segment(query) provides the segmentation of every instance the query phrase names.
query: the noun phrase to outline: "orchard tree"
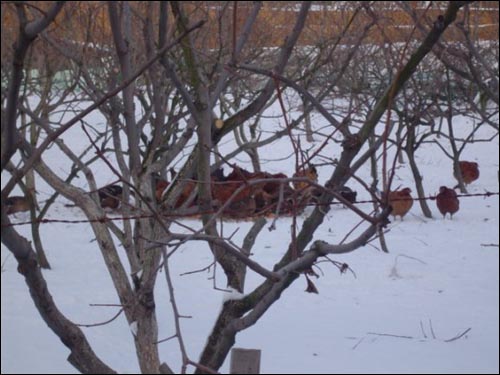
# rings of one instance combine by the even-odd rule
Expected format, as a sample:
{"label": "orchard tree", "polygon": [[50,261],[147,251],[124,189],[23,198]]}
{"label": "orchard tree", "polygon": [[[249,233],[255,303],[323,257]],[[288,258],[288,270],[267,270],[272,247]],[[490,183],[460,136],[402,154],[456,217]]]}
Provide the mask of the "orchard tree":
{"label": "orchard tree", "polygon": [[[159,373],[168,368],[161,361],[158,349],[158,329],[154,288],[159,270],[163,267],[171,301],[175,334],[182,356],[182,372],[192,365],[198,373],[218,371],[226,358],[238,333],[257,323],[287,288],[324,256],[355,251],[365,245],[386,225],[390,208],[382,199],[379,214],[367,213],[342,198],[338,191],[382,146],[386,137],[375,137],[368,148],[364,147],[375,132],[375,128],[420,63],[433,48],[467,2],[449,2],[446,10],[425,30],[423,39],[414,45],[408,44],[395,73],[381,90],[364,117],[357,124],[350,121],[350,110],[339,119],[322,105],[325,98],[332,95],[353,64],[361,44],[377,21],[373,16],[363,30],[353,33],[351,27],[363,15],[370,14],[371,8],[365,5],[353,8],[350,19],[319,52],[311,67],[297,68],[298,56],[295,51],[301,48],[308,18],[312,13],[310,1],[282,12],[281,16],[293,21],[289,28],[271,28],[274,8],[258,1],[250,5],[171,2],[148,3],[141,7],[134,2],[83,3],[74,9],[63,2],[46,3],[16,2],[2,5],[2,10],[10,10],[18,29],[13,46],[6,98],[2,100],[2,171],[16,161],[16,171],[3,187],[1,196],[2,242],[14,255],[40,315],[71,352],[68,359],[81,373],[115,373],[95,353],[80,329],[60,312],[52,298],[31,244],[17,232],[7,214],[6,199],[20,179],[33,171],[59,194],[81,209],[92,229],[128,324],[134,328],[134,342],[141,373]],[[291,239],[281,259],[271,269],[251,259],[249,251],[263,225],[260,219],[251,229],[241,249],[216,228],[225,207],[235,201],[236,192],[218,209],[213,209],[212,175],[214,150],[237,129],[255,120],[272,100],[279,100],[286,127],[277,137],[289,137],[298,169],[303,168],[301,150],[293,131],[313,109],[325,118],[341,145],[341,153],[324,185],[308,181],[316,190],[316,206],[299,228],[294,214]],[[208,243],[218,266],[224,271],[227,286],[243,293],[246,268],[264,277],[264,281],[240,299],[225,301],[199,358],[194,360],[185,348],[169,265],[180,242],[189,245],[193,240]],[[22,92],[26,84],[28,53],[42,47],[37,40],[50,44],[64,62],[64,71],[69,72],[81,95],[76,106],[62,108],[71,115],[55,121],[54,109],[45,97],[42,114],[29,109]],[[89,155],[76,154],[62,142],[62,135],[77,124],[82,126],[81,136],[123,187],[122,214],[132,220],[123,220],[120,225],[108,219],[100,204],[94,166]],[[344,203],[364,221],[361,233],[341,243],[312,242],[314,234],[322,224],[334,198]],[[186,186],[192,186],[197,200],[196,213],[201,214],[202,229],[191,228],[190,234],[176,232],[174,214],[187,207],[175,207]],[[70,180],[71,171],[62,172],[47,163],[44,157],[50,146],[56,146],[60,155],[82,172],[88,191]],[[288,120],[283,96],[285,89],[297,92],[304,104],[304,113]],[[156,181],[176,164],[178,170],[159,203],[156,194]],[[43,136],[31,144],[22,133],[22,115],[35,124]],[[106,120],[106,124],[91,124],[85,117],[94,111],[100,111]],[[274,44],[257,46],[261,30],[268,30]],[[316,90],[312,85],[318,74],[325,74],[331,82]],[[275,181],[283,186],[291,181],[304,182],[304,177],[280,178]],[[229,110],[219,111],[230,99],[239,104]],[[119,245],[126,251],[127,266],[118,254]],[[252,139],[254,149],[265,140]],[[342,57],[342,63],[334,67],[337,55]],[[238,22],[238,14],[245,14],[244,20]],[[343,43],[352,47],[341,52]],[[263,182],[254,179],[249,186]],[[246,151],[243,143],[237,152]],[[308,161],[314,163],[314,153]],[[225,156],[222,162],[231,163]]]}

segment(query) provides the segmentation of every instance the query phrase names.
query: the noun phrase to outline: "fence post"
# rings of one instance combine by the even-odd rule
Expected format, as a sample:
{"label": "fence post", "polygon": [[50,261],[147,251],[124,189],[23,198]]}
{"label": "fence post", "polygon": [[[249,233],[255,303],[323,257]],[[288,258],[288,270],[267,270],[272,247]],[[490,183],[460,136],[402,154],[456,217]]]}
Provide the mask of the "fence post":
{"label": "fence post", "polygon": [[260,374],[260,368],[261,350],[253,349],[234,348],[231,350],[230,369],[230,374]]}

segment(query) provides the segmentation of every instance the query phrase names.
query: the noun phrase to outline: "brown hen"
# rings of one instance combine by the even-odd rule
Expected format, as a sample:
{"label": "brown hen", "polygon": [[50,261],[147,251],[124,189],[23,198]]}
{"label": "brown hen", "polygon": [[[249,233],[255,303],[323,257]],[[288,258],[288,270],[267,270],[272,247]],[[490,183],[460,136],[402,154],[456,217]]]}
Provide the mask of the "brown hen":
{"label": "brown hen", "polygon": [[[297,171],[293,176],[294,177],[305,177],[309,179],[311,181],[317,183],[318,181],[318,176],[317,169],[313,166],[309,166],[308,168]],[[293,181],[293,185],[296,190],[301,190],[305,189],[310,186],[310,183],[309,183],[305,181]]]}
{"label": "brown hen", "polygon": [[18,212],[29,211],[30,209],[30,204],[27,198],[23,196],[11,196],[13,197],[8,197],[6,200],[7,211],[7,215],[13,214]]}
{"label": "brown hen", "polygon": [[[464,183],[467,185],[474,181],[478,179],[480,174],[479,172],[478,163],[474,162],[464,161],[459,161],[459,166],[462,176]],[[455,173],[455,177],[458,180],[457,174]]]}
{"label": "brown hen", "polygon": [[439,210],[445,219],[446,214],[450,212],[450,220],[453,216],[459,209],[459,201],[456,192],[452,189],[442,186],[441,185],[439,193],[436,197],[437,206]]}
{"label": "brown hen", "polygon": [[413,199],[411,196],[411,188],[405,188],[403,189],[389,192],[389,205],[392,206],[392,210],[391,214],[395,217],[400,216],[402,221],[404,216],[408,213],[411,208],[413,204]]}

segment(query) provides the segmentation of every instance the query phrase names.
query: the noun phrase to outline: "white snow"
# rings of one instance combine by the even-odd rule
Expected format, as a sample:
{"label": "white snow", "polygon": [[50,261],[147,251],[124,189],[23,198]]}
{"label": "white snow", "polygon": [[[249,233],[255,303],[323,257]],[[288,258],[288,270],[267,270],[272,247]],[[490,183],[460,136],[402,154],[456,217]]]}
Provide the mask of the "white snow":
{"label": "white snow", "polygon": [[[320,294],[305,294],[306,282],[303,276],[287,290],[257,324],[237,336],[236,347],[262,349],[261,373],[499,373],[499,198],[493,197],[462,198],[460,210],[452,220],[441,218],[433,201],[429,202],[435,218],[425,219],[416,202],[404,221],[393,221],[386,236],[390,254],[380,252],[376,241],[352,253],[331,258],[349,264],[353,271],[342,274],[330,263],[322,262],[316,270],[320,278],[311,277]],[[75,323],[89,324],[106,321],[118,312],[117,307],[93,306],[89,304],[117,304],[118,300],[90,227],[85,224],[54,223],[42,225],[43,242],[53,269],[44,273],[55,300],[62,312]],[[69,352],[41,319],[32,302],[23,279],[17,272],[15,260],[2,244],[1,303],[1,373],[77,373],[66,359]],[[214,260],[207,247],[197,242],[185,245],[172,256],[170,264],[179,312],[192,318],[181,320],[182,332],[189,356],[196,362],[227,293],[213,288],[212,271],[179,275],[208,266]],[[139,373],[134,344],[125,318],[123,314],[107,325],[82,329],[99,357],[119,373]],[[481,172],[480,179],[470,186],[470,192],[498,191],[498,175],[499,145],[497,136],[492,142],[468,144],[462,159],[478,161]],[[454,186],[451,162],[436,145],[429,144],[416,151],[427,194],[434,195],[441,185]],[[253,258],[270,268],[286,250],[290,239],[291,218],[278,219],[274,232],[264,228],[252,250]],[[333,207],[314,239],[337,244],[360,219],[339,205]],[[286,138],[263,149],[261,156],[274,161],[262,166],[266,171],[293,173],[294,159],[290,154],[289,140]],[[156,299],[160,339],[173,335],[175,331],[165,278],[158,275]],[[177,372],[181,368],[180,355],[175,339],[159,344],[161,359]],[[84,218],[79,209],[64,207],[62,197],[48,217],[61,219]],[[228,234],[239,228],[233,239],[239,245],[253,223],[231,221],[224,224],[224,233]],[[414,187],[408,165],[404,164],[397,169],[394,184]],[[46,163],[56,162],[57,170],[67,170],[69,164],[63,162],[53,147],[46,156]],[[80,129],[74,128],[64,137],[67,143],[87,142]],[[245,293],[259,284],[263,278],[248,270]],[[100,186],[114,179],[104,168],[95,168]],[[340,145],[332,144],[321,152],[333,159],[339,156]],[[468,119],[455,118],[457,133],[469,126]],[[332,171],[334,166],[319,167],[321,183]],[[216,285],[225,288],[222,272],[218,267]],[[348,183],[358,190],[358,199],[369,198],[355,183]],[[28,226],[19,226],[18,230],[30,239],[31,234]],[[39,193],[42,198],[51,191],[41,182]],[[278,120],[272,119],[261,126],[270,131]],[[360,177],[369,178],[367,167],[359,172]],[[198,221],[189,219],[184,224],[199,227]],[[485,126],[481,135],[491,134],[493,130]],[[361,208],[370,213],[371,204],[361,204]],[[230,141],[220,148],[225,152],[232,146]],[[228,373],[228,359],[220,371]],[[325,125],[316,117],[313,122],[319,127]],[[467,331],[463,337],[446,342]]]}
{"label": "white snow", "polygon": [[225,303],[226,301],[233,300],[239,300],[245,297],[245,295],[237,290],[231,287],[227,287],[227,288],[226,292],[222,295],[222,303]]}

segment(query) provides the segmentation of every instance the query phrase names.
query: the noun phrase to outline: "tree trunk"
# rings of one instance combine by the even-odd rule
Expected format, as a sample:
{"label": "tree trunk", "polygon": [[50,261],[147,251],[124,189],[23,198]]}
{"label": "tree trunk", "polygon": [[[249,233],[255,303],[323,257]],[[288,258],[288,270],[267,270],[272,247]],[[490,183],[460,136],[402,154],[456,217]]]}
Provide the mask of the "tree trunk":
{"label": "tree trunk", "polygon": [[[157,342],[158,340],[158,326],[156,316],[156,308],[154,292],[161,256],[161,247],[152,247],[153,244],[159,243],[164,235],[164,231],[165,227],[155,218],[143,218],[136,221],[134,229],[134,240],[131,250],[137,252],[140,271],[140,277],[136,275],[137,279],[134,291],[135,297],[135,305],[131,312],[135,321],[137,330],[135,336],[136,351],[142,373],[147,374],[159,373],[161,365]],[[143,196],[148,200],[154,199],[152,195],[152,188],[148,177],[145,177],[141,184],[140,190]],[[148,209],[144,201],[140,200],[139,204],[144,211]]]}
{"label": "tree trunk", "polygon": [[407,152],[408,159],[410,166],[413,175],[421,209],[424,216],[428,218],[432,218],[432,213],[429,207],[425,198],[425,193],[422,181],[424,181],[420,173],[414,156],[414,151]]}
{"label": "tree trunk", "polygon": [[[377,162],[377,158],[376,153],[372,153],[370,157],[370,167],[372,179],[371,190],[372,194],[377,194],[377,187],[379,179],[378,175]],[[389,254],[389,250],[385,239],[385,236],[383,228],[378,228],[377,234],[382,251]],[[368,143],[370,148],[374,146],[375,142],[374,135],[373,133],[368,139]],[[375,212],[379,213],[379,206],[377,202],[374,202],[374,208]]]}
{"label": "tree trunk", "polygon": [[[35,208],[39,208],[37,203],[34,170],[30,170],[26,175],[27,192],[33,204],[30,212],[32,224],[31,228],[34,245],[40,267],[47,269],[51,269],[50,265],[43,247],[40,234],[40,224],[38,223]],[[35,147],[38,139],[38,135],[35,123],[33,121],[30,127],[30,142],[33,147]],[[42,119],[47,121],[49,124],[48,102],[42,109]],[[42,104],[45,100],[41,100]]]}
{"label": "tree trunk", "polygon": [[158,340],[158,329],[155,310],[154,298],[152,292],[147,292],[138,297],[139,302],[138,307],[135,312],[136,317],[137,329],[135,340],[136,351],[142,374],[158,374],[160,370],[160,361],[157,342]]}
{"label": "tree trunk", "polygon": [[[242,251],[245,256],[249,257],[253,246],[258,235],[267,222],[265,218],[261,217],[256,220],[254,224],[245,237],[242,247]],[[236,268],[235,272],[238,280],[240,280],[241,293],[243,293],[245,284],[246,272],[246,265],[242,262],[238,262]]]}
{"label": "tree trunk", "polygon": [[424,181],[419,171],[419,169],[415,159],[415,132],[416,122],[408,124],[407,129],[407,140],[406,145],[404,149],[408,157],[408,159],[415,183],[417,194],[422,212],[426,218],[432,218],[432,213],[429,207],[425,198],[425,193],[422,181]]}

